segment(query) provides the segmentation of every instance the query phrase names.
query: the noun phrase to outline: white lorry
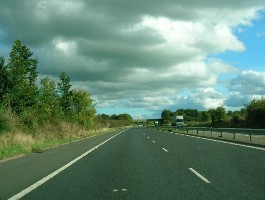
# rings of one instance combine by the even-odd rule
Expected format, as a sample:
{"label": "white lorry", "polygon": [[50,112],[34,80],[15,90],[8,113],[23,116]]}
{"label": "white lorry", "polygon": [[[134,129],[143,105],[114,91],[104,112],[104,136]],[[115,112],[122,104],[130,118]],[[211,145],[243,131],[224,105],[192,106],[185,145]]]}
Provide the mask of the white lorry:
{"label": "white lorry", "polygon": [[173,116],[172,115],[171,124],[173,126],[181,127],[184,126],[184,116],[180,115],[175,116],[177,115]]}

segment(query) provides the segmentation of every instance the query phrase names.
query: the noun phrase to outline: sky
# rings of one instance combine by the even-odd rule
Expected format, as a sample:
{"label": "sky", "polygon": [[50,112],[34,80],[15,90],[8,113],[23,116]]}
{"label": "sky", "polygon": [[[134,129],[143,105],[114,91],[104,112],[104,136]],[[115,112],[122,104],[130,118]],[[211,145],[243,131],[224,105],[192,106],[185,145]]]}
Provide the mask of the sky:
{"label": "sky", "polygon": [[227,110],[239,110],[247,104],[254,98],[263,98],[265,93],[265,0],[162,0],[38,0],[0,0],[0,56],[8,57],[13,43],[17,38],[33,51],[33,56],[39,60],[38,70],[40,79],[49,76],[56,81],[63,70],[70,76],[73,88],[87,90],[93,98],[98,114],[116,114],[127,113],[136,119],[157,118],[165,108],[175,112],[179,108],[205,110],[222,106]]}

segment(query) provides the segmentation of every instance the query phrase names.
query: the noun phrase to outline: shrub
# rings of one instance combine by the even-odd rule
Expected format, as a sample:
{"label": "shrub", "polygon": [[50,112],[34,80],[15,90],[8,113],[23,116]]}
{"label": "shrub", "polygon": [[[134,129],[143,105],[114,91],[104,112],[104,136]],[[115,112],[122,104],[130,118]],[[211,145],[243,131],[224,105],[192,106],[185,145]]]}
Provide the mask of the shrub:
{"label": "shrub", "polygon": [[0,134],[8,131],[9,129],[10,131],[10,126],[9,121],[5,115],[5,114],[0,111]]}

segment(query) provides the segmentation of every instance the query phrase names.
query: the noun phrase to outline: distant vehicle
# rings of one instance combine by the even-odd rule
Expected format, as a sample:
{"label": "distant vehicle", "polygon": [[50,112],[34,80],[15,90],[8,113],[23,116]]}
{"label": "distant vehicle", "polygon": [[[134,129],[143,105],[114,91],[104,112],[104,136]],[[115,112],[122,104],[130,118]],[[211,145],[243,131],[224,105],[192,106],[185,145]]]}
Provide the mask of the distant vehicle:
{"label": "distant vehicle", "polygon": [[184,126],[184,116],[180,115],[176,115],[178,116],[172,116],[171,121],[171,125],[174,126],[180,127]]}

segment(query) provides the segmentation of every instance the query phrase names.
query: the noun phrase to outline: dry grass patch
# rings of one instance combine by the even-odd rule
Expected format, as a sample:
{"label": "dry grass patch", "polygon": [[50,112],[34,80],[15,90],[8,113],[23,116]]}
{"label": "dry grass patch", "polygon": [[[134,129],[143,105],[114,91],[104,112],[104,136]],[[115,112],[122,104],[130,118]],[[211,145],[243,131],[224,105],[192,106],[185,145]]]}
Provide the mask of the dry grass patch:
{"label": "dry grass patch", "polygon": [[25,154],[33,152],[42,152],[43,150],[63,144],[76,141],[80,139],[85,138],[104,133],[118,129],[119,128],[112,128],[90,129],[86,129],[79,125],[66,122],[63,122],[57,125],[48,124],[26,131],[25,127],[18,124],[12,127],[10,131],[4,134],[0,135],[0,159],[2,159],[21,154]]}

